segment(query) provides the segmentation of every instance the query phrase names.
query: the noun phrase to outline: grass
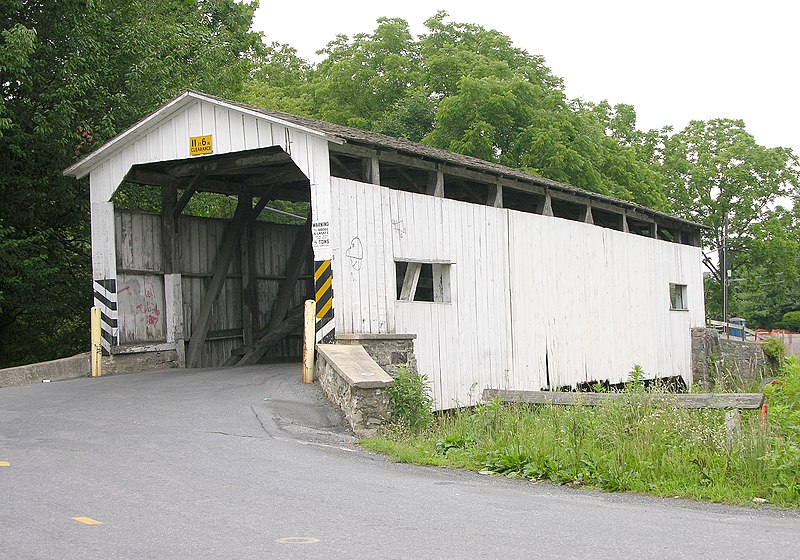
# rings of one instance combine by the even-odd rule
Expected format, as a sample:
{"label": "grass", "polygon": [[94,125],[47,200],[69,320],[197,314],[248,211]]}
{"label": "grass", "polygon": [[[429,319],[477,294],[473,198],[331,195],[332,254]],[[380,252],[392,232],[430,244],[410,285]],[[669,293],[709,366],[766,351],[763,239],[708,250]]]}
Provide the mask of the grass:
{"label": "grass", "polygon": [[362,441],[365,448],[388,455],[396,461],[493,472],[508,476],[572,484],[612,491],[627,491],[740,504],[766,501],[780,507],[800,507],[800,361],[787,360],[778,383],[766,389],[771,407],[769,426],[763,424],[759,411],[742,411],[738,429],[730,431],[725,428],[725,411],[680,409],[651,400],[648,393],[666,390],[660,387],[644,389],[637,383],[625,390],[623,398],[596,407],[505,404],[495,400],[471,409],[462,409],[437,414],[429,428],[416,432],[400,425],[388,427],[380,436]]}

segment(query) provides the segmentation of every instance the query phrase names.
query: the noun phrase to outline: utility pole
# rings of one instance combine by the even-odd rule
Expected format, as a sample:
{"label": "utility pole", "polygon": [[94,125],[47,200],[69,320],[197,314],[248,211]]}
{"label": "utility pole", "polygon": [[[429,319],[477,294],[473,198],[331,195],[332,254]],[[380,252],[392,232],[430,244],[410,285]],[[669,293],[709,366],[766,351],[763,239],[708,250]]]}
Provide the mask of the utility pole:
{"label": "utility pole", "polygon": [[729,312],[729,294],[730,266],[728,252],[728,215],[727,210],[723,215],[722,242],[722,254],[721,271],[723,307],[723,320],[725,323],[724,331],[729,337],[730,331],[728,324],[730,319]]}

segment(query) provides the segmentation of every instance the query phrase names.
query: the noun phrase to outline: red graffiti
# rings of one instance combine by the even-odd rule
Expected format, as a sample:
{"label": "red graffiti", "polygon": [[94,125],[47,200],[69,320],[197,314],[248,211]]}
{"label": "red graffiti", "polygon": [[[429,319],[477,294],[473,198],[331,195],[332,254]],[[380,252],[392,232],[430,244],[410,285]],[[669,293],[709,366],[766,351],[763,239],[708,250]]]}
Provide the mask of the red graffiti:
{"label": "red graffiti", "polygon": [[155,302],[147,302],[146,317],[148,325],[154,325],[159,321],[160,312],[158,306]]}

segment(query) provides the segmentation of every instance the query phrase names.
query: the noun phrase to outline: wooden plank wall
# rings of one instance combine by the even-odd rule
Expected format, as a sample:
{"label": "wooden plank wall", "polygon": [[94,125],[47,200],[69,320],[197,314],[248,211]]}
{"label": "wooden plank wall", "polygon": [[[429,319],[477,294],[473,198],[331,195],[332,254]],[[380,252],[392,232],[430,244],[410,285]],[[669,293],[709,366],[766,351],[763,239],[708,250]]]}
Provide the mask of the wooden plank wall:
{"label": "wooden plank wall", "polygon": [[[140,212],[116,211],[117,264],[119,283],[119,311],[120,344],[151,344],[165,341],[164,292],[160,215]],[[216,253],[223,241],[225,220],[181,216],[178,221],[179,239],[178,255],[179,269],[182,275],[185,335],[187,342],[191,335],[192,313],[199,311],[205,292],[205,286],[210,279]],[[259,306],[259,325],[264,326],[268,320],[270,308],[279,288],[294,240],[302,228],[297,226],[257,222],[254,232],[256,283]],[[233,349],[242,345],[242,293],[241,252],[237,251],[221,292],[213,308],[209,331],[228,331],[227,338],[207,341],[202,350],[202,365],[206,368],[221,365],[230,355]],[[300,336],[286,340],[272,348],[269,354],[271,358],[300,357],[302,350]],[[313,290],[309,279],[297,285],[292,305],[300,305]],[[311,276],[311,263],[303,274]],[[230,331],[238,331],[234,337]]]}
{"label": "wooden plank wall", "polygon": [[[698,248],[645,238],[583,223],[404,192],[342,179],[332,179],[332,233],[336,330],[340,333],[416,333],[415,349],[420,369],[431,379],[438,408],[443,409],[477,401],[485,388],[537,390],[548,385],[569,385],[594,380],[624,381],[633,364],[641,364],[650,375],[680,375],[690,380],[690,327],[704,325],[701,260]],[[451,262],[451,303],[397,302],[394,260]],[[670,282],[688,285],[689,311],[670,311]]]}

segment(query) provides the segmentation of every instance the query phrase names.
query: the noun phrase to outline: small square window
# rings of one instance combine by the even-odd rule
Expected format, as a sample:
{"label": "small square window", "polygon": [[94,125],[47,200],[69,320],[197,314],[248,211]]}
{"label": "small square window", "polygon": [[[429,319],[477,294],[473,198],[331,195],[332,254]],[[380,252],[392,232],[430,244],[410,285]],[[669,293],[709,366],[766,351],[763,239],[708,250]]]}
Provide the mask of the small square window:
{"label": "small square window", "polygon": [[450,263],[432,263],[418,262],[396,261],[396,273],[397,301],[404,301],[450,303],[451,299],[450,292]]}
{"label": "small square window", "polygon": [[672,310],[688,310],[687,294],[687,286],[682,284],[678,284],[670,283],[670,305]]}

